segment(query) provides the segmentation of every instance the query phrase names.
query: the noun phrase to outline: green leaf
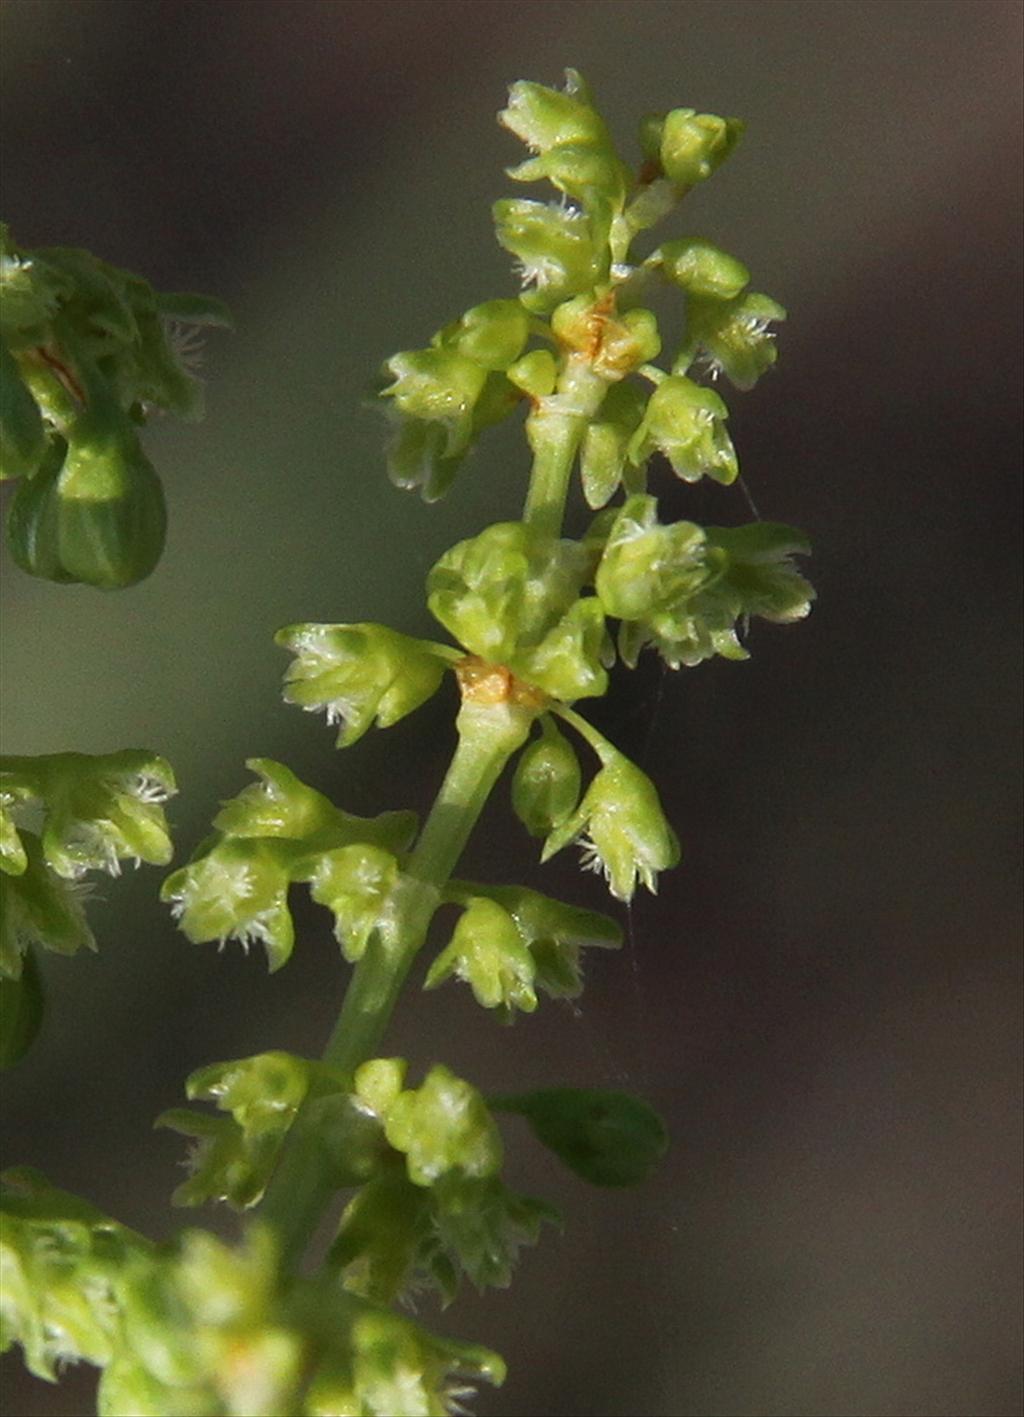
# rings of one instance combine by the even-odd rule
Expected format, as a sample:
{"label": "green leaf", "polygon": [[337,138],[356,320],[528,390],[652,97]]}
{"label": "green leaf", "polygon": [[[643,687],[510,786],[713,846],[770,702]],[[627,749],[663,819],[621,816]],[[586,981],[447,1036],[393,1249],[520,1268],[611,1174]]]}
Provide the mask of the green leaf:
{"label": "green leaf", "polygon": [[576,1173],[592,1184],[613,1187],[635,1185],[647,1179],[665,1154],[669,1140],[660,1117],[648,1104],[629,1094],[611,1091],[557,1088],[489,1099],[493,1109],[525,1116],[538,1139]]}

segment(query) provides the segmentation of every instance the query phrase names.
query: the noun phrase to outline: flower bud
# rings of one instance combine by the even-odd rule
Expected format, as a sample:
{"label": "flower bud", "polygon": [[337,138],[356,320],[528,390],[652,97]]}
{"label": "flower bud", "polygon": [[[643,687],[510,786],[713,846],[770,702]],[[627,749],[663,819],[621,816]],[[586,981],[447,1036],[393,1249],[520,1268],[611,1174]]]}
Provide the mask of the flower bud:
{"label": "flower bud", "polygon": [[458,921],[450,944],[438,955],[427,974],[424,987],[432,990],[453,975],[469,983],[477,1002],[486,1008],[500,1008],[508,1020],[514,1011],[533,1012],[538,1005],[533,986],[535,966],[529,950],[523,942],[511,916],[491,899],[473,898]]}
{"label": "flower bud", "polygon": [[679,843],[664,817],[654,784],[641,770],[619,753],[610,751],[604,764],[591,783],[577,811],[548,837],[541,858],[544,862],[572,841],[582,838],[585,868],[604,873],[612,895],[623,900],[632,899],[638,879],[651,892],[656,890],[655,879],[658,872],[676,865],[679,859]]}
{"label": "flower bud", "polygon": [[142,449],[127,417],[111,402],[86,411],[68,433],[67,449],[59,469],[48,459],[38,473],[20,484],[9,513],[8,540],[14,559],[28,572],[51,580],[83,582],[103,589],[121,588],[142,580],[153,571],[162,553],[166,527],[166,511],[160,481]]}
{"label": "flower bud", "polygon": [[743,132],[744,124],[738,119],[723,119],[714,115],[697,113],[694,109],[679,108],[662,115],[651,115],[644,122],[641,132],[642,142],[649,157],[657,161],[665,176],[678,187],[687,188],[707,178],[729,156]]}
{"label": "flower bud", "polygon": [[576,70],[567,69],[565,90],[556,90],[530,81],[520,81],[510,86],[508,106],[499,114],[499,121],[536,153],[569,144],[584,145],[604,145],[610,142],[607,128],[592,103],[589,90]]}
{"label": "flower bud", "polygon": [[665,276],[689,294],[721,301],[735,298],[749,282],[750,276],[748,269],[739,261],[703,239],[691,237],[664,243],[657,253],[658,263]]}
{"label": "flower bud", "polygon": [[518,759],[511,787],[512,804],[516,814],[533,836],[546,836],[574,810],[579,800],[581,781],[580,767],[574,750],[566,738],[558,731],[549,714],[541,718],[541,737],[528,744]]}
{"label": "flower bud", "polygon": [[669,460],[675,473],[685,481],[698,481],[704,474],[725,485],[733,482],[739,473],[735,451],[725,427],[728,411],[722,399],[711,389],[698,385],[681,375],[665,378],[650,395],[643,421],[630,443],[629,458],[636,464],[642,463],[655,451],[663,453]]}
{"label": "flower bud", "polygon": [[535,400],[547,397],[554,391],[557,379],[557,363],[550,351],[540,349],[529,352],[507,369],[507,376],[514,385]]}
{"label": "flower bud", "polygon": [[368,624],[344,625],[303,624],[286,627],[277,633],[274,641],[297,656],[285,677],[284,699],[309,711],[326,710],[329,724],[340,723],[338,746],[351,746],[375,723],[382,728],[389,727],[423,704],[438,689],[446,667],[433,646],[380,625]]}
{"label": "flower bud", "polygon": [[394,383],[382,390],[382,397],[393,399],[397,409],[406,416],[441,425],[446,431],[445,455],[453,456],[465,451],[471,439],[473,409],[483,390],[487,371],[469,357],[454,350],[437,348],[399,353],[387,361],[387,369],[394,377]]}
{"label": "flower bud", "polygon": [[526,343],[529,332],[529,316],[518,300],[497,299],[471,308],[456,322],[439,333],[434,342],[436,347],[454,350],[487,371],[503,371],[519,357]]}

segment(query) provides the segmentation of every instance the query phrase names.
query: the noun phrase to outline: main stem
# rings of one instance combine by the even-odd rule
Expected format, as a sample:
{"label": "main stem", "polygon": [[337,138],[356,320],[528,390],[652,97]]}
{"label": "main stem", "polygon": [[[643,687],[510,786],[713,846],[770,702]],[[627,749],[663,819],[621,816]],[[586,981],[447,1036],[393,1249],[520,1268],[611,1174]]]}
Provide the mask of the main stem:
{"label": "main stem", "polygon": [[[338,1019],[321,1060],[346,1079],[378,1049],[411,964],[424,941],[442,889],[452,873],[484,805],[509,756],[526,740],[534,712],[514,705],[465,703],[458,718],[459,741],[451,763],[388,909],[352,974]],[[299,1110],[263,1200],[261,1214],[276,1230],[286,1264],[299,1261],[335,1185],[325,1169],[308,1109]]]}

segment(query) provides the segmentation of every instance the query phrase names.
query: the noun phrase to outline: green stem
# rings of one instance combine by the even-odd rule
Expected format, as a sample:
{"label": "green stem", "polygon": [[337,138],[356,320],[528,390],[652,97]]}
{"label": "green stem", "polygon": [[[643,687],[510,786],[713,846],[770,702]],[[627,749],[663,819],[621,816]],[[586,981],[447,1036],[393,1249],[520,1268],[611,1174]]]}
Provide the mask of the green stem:
{"label": "green stem", "polygon": [[[438,795],[388,908],[351,977],[337,1022],[321,1058],[334,1074],[349,1079],[357,1067],[377,1052],[409,969],[424,941],[443,887],[455,867],[488,796],[510,755],[526,740],[535,711],[507,704],[483,705],[464,704],[458,719],[459,741]],[[276,1228],[286,1262],[297,1263],[335,1186],[325,1171],[307,1109],[300,1109],[262,1202],[262,1216]]]}
{"label": "green stem", "polygon": [[587,426],[599,409],[608,387],[607,382],[596,374],[587,360],[577,355],[568,355],[554,394],[539,401],[527,420],[526,432],[534,457],[522,521],[542,534],[556,538],[560,536],[574,460]]}

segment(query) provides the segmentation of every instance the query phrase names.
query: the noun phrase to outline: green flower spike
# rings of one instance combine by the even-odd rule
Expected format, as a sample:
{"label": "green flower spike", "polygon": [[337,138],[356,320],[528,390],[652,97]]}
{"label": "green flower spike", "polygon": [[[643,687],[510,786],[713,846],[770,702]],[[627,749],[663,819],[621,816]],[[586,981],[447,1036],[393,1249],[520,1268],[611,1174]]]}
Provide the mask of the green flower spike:
{"label": "green flower spike", "polygon": [[656,451],[667,457],[675,473],[683,480],[693,482],[706,475],[723,484],[732,483],[738,474],[737,456],[725,427],[728,409],[717,393],[680,375],[666,378],[656,386],[649,399],[643,420],[629,445],[629,458],[635,464],[642,464]]}
{"label": "green flower spike", "polygon": [[601,751],[603,765],[592,781],[577,811],[548,837],[540,859],[545,862],[570,842],[581,841],[584,867],[604,874],[612,896],[627,901],[632,898],[638,881],[654,893],[657,873],[677,865],[680,855],[678,840],[665,819],[654,784],[643,772],[609,745]]}
{"label": "green flower spike", "polygon": [[309,711],[325,710],[329,724],[340,724],[338,746],[351,746],[375,723],[382,728],[389,727],[423,704],[438,689],[452,652],[376,624],[337,625],[302,624],[286,627],[277,633],[274,641],[296,656],[285,677],[285,700]]}

